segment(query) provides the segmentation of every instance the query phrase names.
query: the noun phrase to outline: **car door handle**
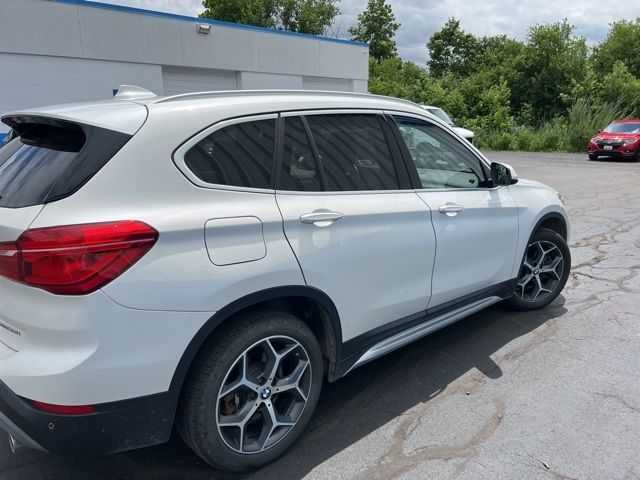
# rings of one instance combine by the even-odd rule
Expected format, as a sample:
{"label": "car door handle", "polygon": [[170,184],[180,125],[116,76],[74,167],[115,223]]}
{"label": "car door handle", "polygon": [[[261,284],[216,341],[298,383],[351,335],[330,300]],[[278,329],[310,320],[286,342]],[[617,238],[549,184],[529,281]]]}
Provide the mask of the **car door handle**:
{"label": "car door handle", "polygon": [[338,212],[330,211],[316,211],[304,214],[300,216],[300,221],[305,224],[311,224],[315,225],[319,227],[323,227],[328,226],[344,218],[344,214]]}
{"label": "car door handle", "polygon": [[439,212],[448,216],[452,217],[457,215],[462,212],[465,208],[461,205],[449,202],[439,207]]}

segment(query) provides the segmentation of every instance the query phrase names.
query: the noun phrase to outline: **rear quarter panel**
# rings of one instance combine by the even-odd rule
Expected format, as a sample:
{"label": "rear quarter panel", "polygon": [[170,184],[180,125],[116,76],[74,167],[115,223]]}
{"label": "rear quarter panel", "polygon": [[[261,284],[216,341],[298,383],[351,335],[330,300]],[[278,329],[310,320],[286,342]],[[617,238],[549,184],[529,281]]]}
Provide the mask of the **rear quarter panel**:
{"label": "rear quarter panel", "polygon": [[[104,293],[121,305],[137,309],[215,312],[235,300],[260,289],[288,285],[305,285],[298,263],[284,236],[281,216],[272,191],[256,192],[201,188],[190,182],[173,163],[172,154],[179,145],[199,131],[216,122],[210,111],[201,112],[185,105],[177,108],[170,105],[162,112],[149,116],[144,126],[104,168],[73,196],[47,205],[33,224],[32,228],[57,225],[132,219],[144,221],[159,231],[159,241],[139,262],[103,289]],[[265,254],[261,259],[224,265],[214,265],[205,242],[205,224],[212,219],[242,218],[249,216],[257,217],[262,222]],[[221,221],[219,232],[209,230],[206,235],[237,235],[233,222]],[[220,120],[226,112],[220,112]]]}

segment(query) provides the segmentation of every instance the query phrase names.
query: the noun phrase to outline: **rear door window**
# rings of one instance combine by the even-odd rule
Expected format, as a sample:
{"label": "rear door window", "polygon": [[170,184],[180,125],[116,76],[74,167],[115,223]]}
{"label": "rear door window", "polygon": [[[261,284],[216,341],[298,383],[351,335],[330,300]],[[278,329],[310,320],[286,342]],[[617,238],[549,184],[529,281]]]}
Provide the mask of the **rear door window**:
{"label": "rear door window", "polygon": [[89,126],[40,118],[36,123],[25,118],[15,125],[17,136],[0,150],[0,207],[16,208],[37,205],[60,199],[72,194],[85,183],[129,140],[130,136],[121,133]]}
{"label": "rear door window", "polygon": [[248,121],[227,126],[215,131],[198,142],[184,154],[184,162],[187,168],[200,180],[210,184],[267,189],[271,187],[274,157],[275,133],[275,119]]}
{"label": "rear door window", "polygon": [[322,114],[305,116],[317,150],[318,158],[325,177],[325,191],[358,191],[397,190],[401,188],[394,161],[382,125],[383,120],[379,115],[371,114]]}
{"label": "rear door window", "polygon": [[278,189],[294,191],[322,191],[322,183],[320,174],[306,130],[301,117],[286,117],[284,120],[284,133],[280,176]]}

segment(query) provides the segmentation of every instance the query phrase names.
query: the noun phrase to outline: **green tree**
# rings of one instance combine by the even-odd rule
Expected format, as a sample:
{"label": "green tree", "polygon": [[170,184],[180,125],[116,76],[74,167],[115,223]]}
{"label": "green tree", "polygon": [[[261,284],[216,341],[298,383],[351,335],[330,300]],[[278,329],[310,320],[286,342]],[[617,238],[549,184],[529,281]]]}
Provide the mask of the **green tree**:
{"label": "green tree", "polygon": [[327,27],[331,25],[334,19],[340,12],[336,4],[338,0],[282,0],[279,16],[280,24],[284,30],[319,35],[323,33]]}
{"label": "green tree", "polygon": [[331,25],[334,19],[340,12],[337,6],[338,0],[203,0],[202,4],[205,9],[200,15],[200,17],[245,24],[318,35]]}
{"label": "green tree", "polygon": [[630,114],[634,116],[640,115],[640,79],[632,74],[625,63],[619,60],[614,64],[610,73],[604,77],[601,86],[600,97],[605,103],[617,105],[623,105],[631,110]]}
{"label": "green tree", "polygon": [[625,63],[628,68],[630,73],[637,77],[640,77],[640,17],[634,21],[623,20],[612,23],[607,36],[603,42],[596,48],[593,56],[593,60],[596,71],[601,75],[606,75],[611,72],[616,62],[621,61]]}
{"label": "green tree", "polygon": [[273,28],[276,28],[277,15],[279,4],[278,0],[203,0],[202,4],[205,9],[199,16],[202,18],[207,18],[235,23],[240,23],[250,25]]}
{"label": "green tree", "polygon": [[371,56],[370,61],[369,90],[371,93],[407,99],[418,103],[422,103],[424,99],[425,83],[427,80],[427,75],[424,69],[409,61],[404,62],[397,56],[378,61]]}
{"label": "green tree", "polygon": [[477,38],[473,35],[465,32],[460,28],[460,22],[454,18],[450,18],[441,30],[433,34],[426,45],[430,55],[428,63],[430,74],[436,77],[440,77],[449,72],[456,76],[464,76],[475,69],[475,61],[477,56],[480,52],[481,45]]}
{"label": "green tree", "polygon": [[574,37],[574,27],[565,20],[551,25],[534,25],[529,30],[527,42],[521,56],[517,60],[515,67],[518,73],[516,78],[511,86],[516,110],[522,108],[525,104],[529,104],[539,122],[565,113],[570,104],[568,100],[573,89],[587,77],[588,50],[585,37]]}
{"label": "green tree", "polygon": [[396,20],[391,7],[385,0],[368,0],[367,8],[357,17],[357,24],[349,30],[352,36],[352,39],[357,41],[368,42],[370,46],[370,56],[378,61],[391,58],[397,55],[396,43],[394,39],[396,31],[401,25],[394,20]]}

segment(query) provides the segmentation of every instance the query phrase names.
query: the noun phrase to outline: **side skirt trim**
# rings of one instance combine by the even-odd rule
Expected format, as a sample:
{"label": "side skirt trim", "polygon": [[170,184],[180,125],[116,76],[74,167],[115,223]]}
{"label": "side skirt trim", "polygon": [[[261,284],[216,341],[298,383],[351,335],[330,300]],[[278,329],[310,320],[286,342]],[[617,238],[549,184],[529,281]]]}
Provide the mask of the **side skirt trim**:
{"label": "side skirt trim", "polygon": [[449,312],[445,313],[425,322],[410,328],[388,338],[374,345],[365,352],[345,374],[356,368],[365,364],[381,356],[391,352],[436,331],[502,300],[502,298],[497,296],[491,296],[476,301]]}

